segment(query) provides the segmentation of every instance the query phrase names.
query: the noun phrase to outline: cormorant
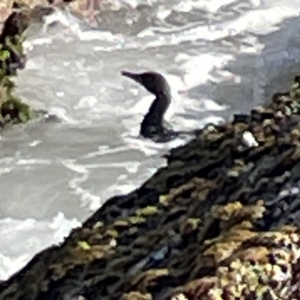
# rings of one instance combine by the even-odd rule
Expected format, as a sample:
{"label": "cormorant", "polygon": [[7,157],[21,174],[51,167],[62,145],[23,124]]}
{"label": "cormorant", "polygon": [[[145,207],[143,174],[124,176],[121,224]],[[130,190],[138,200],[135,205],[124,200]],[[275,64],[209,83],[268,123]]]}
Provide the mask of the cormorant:
{"label": "cormorant", "polygon": [[171,126],[164,121],[164,116],[171,102],[171,93],[169,85],[164,77],[160,74],[156,72],[150,71],[142,73],[133,73],[125,71],[122,71],[121,74],[139,83],[146,88],[146,90],[155,95],[156,97],[151,106],[148,112],[145,116],[141,124],[140,133],[143,137],[151,139],[157,142],[165,142],[175,138],[176,137],[181,134],[192,134],[189,132],[176,132],[171,129]]}

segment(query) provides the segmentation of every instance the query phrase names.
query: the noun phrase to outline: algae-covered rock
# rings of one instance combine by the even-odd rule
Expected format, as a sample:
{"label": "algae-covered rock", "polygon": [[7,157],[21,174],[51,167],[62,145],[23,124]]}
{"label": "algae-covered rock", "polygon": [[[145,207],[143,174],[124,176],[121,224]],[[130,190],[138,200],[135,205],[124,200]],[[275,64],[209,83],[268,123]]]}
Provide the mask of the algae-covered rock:
{"label": "algae-covered rock", "polygon": [[2,105],[0,109],[0,114],[4,121],[4,123],[13,123],[13,124],[25,122],[31,119],[31,111],[28,105],[22,102],[17,98],[12,98],[7,100],[2,104]]}
{"label": "algae-covered rock", "polygon": [[25,55],[22,48],[23,34],[29,25],[30,20],[29,11],[26,6],[23,6],[19,3],[15,3],[13,8],[15,9],[5,22],[3,28],[2,32],[0,35],[0,121],[2,125],[8,124],[14,124],[30,120],[31,114],[29,106],[13,95],[14,84],[11,79],[11,77],[17,75],[17,70],[25,67]]}

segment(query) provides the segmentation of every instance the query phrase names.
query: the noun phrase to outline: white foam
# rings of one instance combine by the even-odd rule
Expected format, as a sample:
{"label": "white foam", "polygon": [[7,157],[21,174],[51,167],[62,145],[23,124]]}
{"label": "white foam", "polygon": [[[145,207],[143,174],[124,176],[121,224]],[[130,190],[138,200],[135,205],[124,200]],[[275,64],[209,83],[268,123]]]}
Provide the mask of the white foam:
{"label": "white foam", "polygon": [[9,275],[14,273],[22,267],[32,258],[34,254],[48,246],[61,242],[68,234],[72,228],[78,227],[81,224],[75,219],[67,220],[62,212],[58,212],[57,216],[53,218],[50,222],[46,221],[37,221],[33,219],[17,220],[12,220],[11,218],[7,218],[0,220],[1,251],[0,254],[0,278],[3,280],[7,279]]}

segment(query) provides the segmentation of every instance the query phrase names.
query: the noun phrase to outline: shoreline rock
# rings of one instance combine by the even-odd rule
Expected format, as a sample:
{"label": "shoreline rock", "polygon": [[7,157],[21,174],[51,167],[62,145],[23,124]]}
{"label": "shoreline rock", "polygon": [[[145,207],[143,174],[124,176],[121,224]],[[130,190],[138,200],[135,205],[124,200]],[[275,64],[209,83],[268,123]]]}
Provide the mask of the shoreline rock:
{"label": "shoreline rock", "polygon": [[25,68],[26,55],[24,54],[22,45],[24,32],[29,27],[30,19],[28,11],[18,4],[14,2],[13,10],[4,23],[0,37],[0,123],[2,127],[8,124],[15,124],[28,121],[31,117],[31,111],[28,105],[22,102],[20,99],[13,95],[13,92],[15,85],[11,79],[11,77],[17,75],[17,70]]}
{"label": "shoreline rock", "polygon": [[[77,299],[96,300],[115,299],[158,300],[162,299],[185,300],[283,299],[287,300],[300,299],[300,192],[300,77],[296,77],[290,92],[275,95],[270,103],[263,107],[255,107],[249,114],[233,116],[232,120],[222,125],[205,127],[196,138],[184,146],[172,150],[167,157],[168,165],[160,169],[138,189],[126,195],[111,198],[79,228],[73,230],[61,245],[55,245],[39,253],[23,268],[0,285],[0,300],[54,300]],[[249,135],[256,143],[248,143]]]}

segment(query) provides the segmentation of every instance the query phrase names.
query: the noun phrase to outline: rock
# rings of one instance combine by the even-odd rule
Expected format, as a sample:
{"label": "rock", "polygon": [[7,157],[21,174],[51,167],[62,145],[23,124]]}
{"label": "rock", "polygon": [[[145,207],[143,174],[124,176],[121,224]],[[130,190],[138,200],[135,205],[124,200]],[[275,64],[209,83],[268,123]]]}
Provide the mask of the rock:
{"label": "rock", "polygon": [[9,77],[17,75],[17,70],[25,67],[25,62],[26,58],[22,48],[23,34],[29,25],[30,21],[30,16],[27,8],[15,2],[13,5],[14,10],[4,22],[2,31],[0,35],[0,120],[1,126],[7,124],[24,122],[30,119],[30,108],[13,94],[14,84]]}
{"label": "rock", "polygon": [[[247,299],[299,299],[300,291],[299,275],[300,245],[300,79],[296,78],[289,92],[275,95],[270,103],[264,107],[256,107],[247,115],[235,116],[231,122],[216,126],[209,126],[200,131],[197,137],[186,145],[172,150],[167,157],[168,165],[160,169],[138,189],[127,195],[111,198],[79,228],[73,230],[62,244],[53,246],[36,255],[24,268],[0,284],[0,300],[47,300],[80,299],[90,300],[121,299],[153,300],[158,299],[186,300]],[[250,145],[244,142],[244,132],[250,132],[258,143]]]}

